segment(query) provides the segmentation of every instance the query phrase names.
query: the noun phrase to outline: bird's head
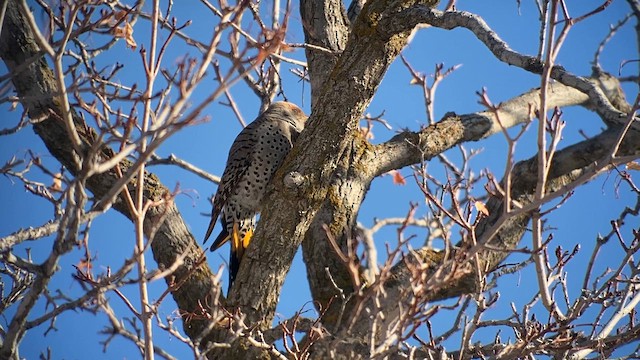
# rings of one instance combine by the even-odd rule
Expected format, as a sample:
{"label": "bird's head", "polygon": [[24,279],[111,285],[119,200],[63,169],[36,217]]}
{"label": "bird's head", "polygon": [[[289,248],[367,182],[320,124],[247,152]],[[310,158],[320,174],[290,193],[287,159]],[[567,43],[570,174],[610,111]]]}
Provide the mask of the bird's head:
{"label": "bird's head", "polygon": [[292,103],[284,101],[274,103],[264,112],[265,116],[277,119],[286,121],[292,124],[298,131],[302,131],[304,129],[305,123],[308,117],[298,106]]}

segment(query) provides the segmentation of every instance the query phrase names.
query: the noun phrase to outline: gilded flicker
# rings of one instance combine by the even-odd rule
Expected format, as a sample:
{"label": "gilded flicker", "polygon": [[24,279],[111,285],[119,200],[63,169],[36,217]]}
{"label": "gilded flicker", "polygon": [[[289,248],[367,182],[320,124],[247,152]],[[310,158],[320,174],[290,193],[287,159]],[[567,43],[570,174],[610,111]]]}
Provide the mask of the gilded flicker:
{"label": "gilded flicker", "polygon": [[218,216],[222,213],[221,222],[223,228],[209,249],[213,252],[231,239],[231,247],[229,271],[230,276],[229,289],[235,278],[241,259],[250,242],[255,226],[257,214],[260,210],[262,200],[269,182],[285,157],[292,148],[295,141],[304,127],[307,117],[299,107],[289,102],[277,102],[273,104],[240,132],[231,147],[223,174],[214,198],[211,220],[205,236],[205,243],[211,234]]}

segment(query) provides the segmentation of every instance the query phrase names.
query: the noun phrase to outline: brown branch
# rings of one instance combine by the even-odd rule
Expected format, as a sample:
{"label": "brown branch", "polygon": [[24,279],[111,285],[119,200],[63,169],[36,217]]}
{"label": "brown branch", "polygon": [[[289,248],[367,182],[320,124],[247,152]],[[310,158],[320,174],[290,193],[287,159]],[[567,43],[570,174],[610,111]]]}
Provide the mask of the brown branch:
{"label": "brown branch", "polygon": [[[319,90],[308,125],[272,182],[274,191],[268,198],[253,240],[254,246],[250,247],[244,257],[237,277],[229,295],[229,301],[245,312],[249,323],[267,327],[271,322],[281,287],[297,248],[306,233],[305,243],[309,242],[315,261],[307,263],[309,274],[320,275],[327,266],[324,261],[335,262],[325,239],[310,234],[320,234],[321,224],[327,223],[333,234],[344,234],[345,229],[351,228],[367,185],[368,173],[352,168],[370,148],[358,134],[358,122],[388,68],[407,42],[409,31],[385,37],[379,21],[411,4],[374,0],[367,3],[353,26],[350,38],[335,66]],[[298,173],[304,179],[300,186],[287,189],[282,180],[285,175]],[[314,295],[316,301],[323,306],[329,304],[332,293],[325,293],[328,297]],[[330,281],[326,276],[319,277],[312,289],[319,290],[324,282],[329,287]],[[337,211],[332,218],[325,218],[327,214],[318,211],[326,205]],[[339,286],[350,287],[350,280],[341,272]],[[269,272],[257,273],[250,269],[269,268]],[[307,23],[311,19],[304,17],[303,22]]]}
{"label": "brown branch", "polygon": [[[453,11],[443,12],[426,6],[419,5],[408,8],[392,17],[383,26],[388,33],[410,29],[423,22],[432,26],[449,30],[459,27],[465,28],[472,32],[494,55],[498,60],[536,74],[541,74],[543,69],[543,62],[535,57],[521,54],[511,49],[486,23],[480,16],[471,13],[460,11]],[[588,95],[593,107],[607,125],[614,126],[622,123],[630,109],[622,106],[614,100],[610,100],[601,89],[587,79],[570,73],[560,66],[554,66],[549,76],[565,85],[576,89]]]}
{"label": "brown branch", "polygon": [[200,177],[216,184],[220,183],[220,177],[218,176],[212,175],[200,168],[178,157],[171,153],[168,157],[162,158],[156,155],[152,155],[150,160],[147,164],[147,166],[160,165],[175,165]]}
{"label": "brown branch", "polygon": [[312,108],[314,108],[323,84],[327,77],[334,67],[340,55],[345,48],[349,32],[349,21],[345,15],[343,2],[333,0],[317,1],[301,0],[300,5],[300,10],[305,37],[305,43],[313,46],[304,48],[307,60],[309,76],[311,84]]}
{"label": "brown branch", "polygon": [[[611,129],[592,138],[559,151],[555,155],[550,168],[547,194],[566,191],[565,185],[572,183],[584,174],[588,174],[599,160],[608,157],[611,147],[616,143],[620,130]],[[477,250],[483,262],[482,267],[490,270],[496,268],[509,253],[508,249],[515,249],[525,231],[531,216],[531,212],[511,217],[505,221],[498,233],[486,241],[486,248],[479,244]],[[528,205],[533,199],[533,192],[535,188],[537,169],[537,157],[532,158],[515,164],[513,171],[512,198],[523,206]],[[393,309],[402,304],[403,289],[409,287],[412,280],[410,271],[406,264],[402,262],[395,266],[393,280],[385,284],[387,297],[383,306],[389,314],[393,313]],[[442,284],[429,295],[425,301],[435,301],[474,292],[476,288],[475,275],[472,273],[448,283]],[[490,215],[480,221],[476,229],[475,237],[481,240],[504,215],[504,200],[500,197],[492,196],[486,204]],[[428,264],[426,278],[430,278],[447,260],[431,249],[416,250],[415,257],[408,258],[411,262],[419,264],[423,263]],[[625,139],[621,155],[635,157],[640,156],[640,135],[634,132],[629,134]],[[474,251],[473,249],[464,249],[465,257]],[[432,259],[439,259],[435,263]]]}
{"label": "brown branch", "polygon": [[[403,132],[384,143],[376,146],[375,155],[374,171],[377,176],[393,169],[397,169],[429,159],[456,145],[464,142],[480,140],[502,131],[502,128],[508,128],[525,123],[531,119],[532,112],[538,109],[540,102],[540,89],[535,89],[501,103],[497,111],[488,110],[483,112],[460,115],[449,113],[439,122],[426,128],[419,132]],[[591,105],[589,97],[582,92],[571,87],[556,82],[549,85],[547,103],[549,108],[579,105],[587,107]],[[620,83],[612,76],[603,73],[590,80],[599,85],[603,92],[612,98],[619,97]]]}
{"label": "brown branch", "polygon": [[[80,155],[73,150],[65,126],[61,121],[63,110],[56,99],[57,87],[53,73],[44,60],[23,15],[18,11],[14,2],[9,2],[0,40],[0,55],[12,74],[12,80],[21,102],[31,119],[38,119],[33,126],[35,131],[43,141],[51,153],[74,175],[79,175],[79,170],[76,166],[78,158],[89,155],[92,148],[99,139],[99,135],[72,111],[75,127],[81,140],[81,151],[86,152]],[[177,279],[190,274],[184,285],[173,292],[173,296],[182,312],[193,312],[197,310],[200,301],[204,301],[211,287],[211,272],[206,263],[200,265],[196,271],[191,270],[201,255],[201,250],[187,228],[175,205],[171,202],[165,202],[160,206],[150,208],[144,225],[146,235],[153,239],[152,246],[153,255],[159,266],[171,266],[179,254],[186,254],[184,265],[178,268],[174,274]],[[86,187],[98,198],[104,196],[119,179],[116,171],[113,169],[104,173],[87,178]],[[156,176],[147,172],[143,191],[145,199],[152,201],[163,199],[171,192],[161,184]],[[204,328],[205,322],[201,320],[185,321],[185,331],[191,336],[195,336]],[[104,162],[115,154],[113,150],[101,145],[96,156]],[[119,196],[113,204],[114,209],[133,219],[124,202]],[[128,160],[122,160],[118,166],[124,174],[131,165]],[[19,69],[20,64],[26,63],[36,58],[29,66]]]}

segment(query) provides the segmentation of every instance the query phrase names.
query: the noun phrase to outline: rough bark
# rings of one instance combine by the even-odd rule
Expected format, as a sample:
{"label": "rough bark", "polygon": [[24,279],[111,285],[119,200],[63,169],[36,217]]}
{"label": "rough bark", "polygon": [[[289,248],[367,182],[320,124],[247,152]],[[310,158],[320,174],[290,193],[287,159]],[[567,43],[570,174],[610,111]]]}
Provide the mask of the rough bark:
{"label": "rough bark", "polygon": [[[375,147],[374,163],[376,175],[380,175],[391,170],[400,168],[427,160],[460,143],[480,140],[501,132],[501,127],[508,128],[528,122],[531,116],[530,111],[537,111],[540,107],[540,89],[532,90],[501,103],[497,112],[489,111],[458,115],[454,113],[448,113],[438,123],[428,127],[419,132],[402,132],[386,142]],[[555,81],[549,86],[547,103],[548,108],[574,106],[583,106],[587,108],[593,108],[589,96],[583,92]],[[586,79],[599,87],[613,103],[621,104],[619,108],[627,112],[631,109],[620,92],[621,84],[615,77],[605,73],[596,73],[593,77]]]}
{"label": "rough bark", "polygon": [[311,85],[312,108],[314,108],[321,89],[326,78],[326,74],[330,73],[335,65],[339,56],[344,49],[348,38],[348,21],[342,1],[331,0],[327,1],[317,1],[301,0],[300,5],[300,11],[303,22],[306,43],[323,48],[327,51],[322,51],[316,48],[306,48],[307,68]]}
{"label": "rough bark", "polygon": [[[69,140],[67,131],[62,120],[59,100],[55,97],[58,92],[53,73],[47,64],[24,17],[15,1],[9,1],[0,40],[0,55],[12,75],[12,80],[19,99],[33,121],[33,129],[56,159],[74,175],[78,175],[81,170],[76,167],[76,160],[90,154],[90,149],[97,144],[99,138],[96,132],[74,113],[73,119],[82,142],[82,154],[76,154]],[[169,204],[151,208],[145,221],[145,233],[150,239],[154,258],[160,268],[169,268],[180,255],[184,255],[184,263],[178,267],[174,275],[177,280],[187,278],[182,286],[174,290],[172,294],[182,312],[196,312],[199,307],[199,302],[206,298],[212,286],[210,270],[206,262],[199,263],[202,251],[188,230],[185,223],[175,205],[169,201]],[[87,179],[86,186],[96,198],[102,198],[120,178],[114,169],[106,173],[92,176]],[[154,174],[147,173],[145,179],[144,195],[147,200],[153,201],[165,198],[171,191],[164,186]],[[200,333],[206,324],[202,319],[184,322],[185,332],[194,337]],[[98,161],[105,161],[115,154],[112,149],[102,145],[96,156]],[[113,204],[114,209],[131,219],[131,214],[120,196]],[[131,162],[124,160],[118,165],[124,174],[131,165]],[[131,180],[129,187],[135,195],[135,181]],[[7,354],[9,344],[4,344],[3,354]],[[167,277],[167,283],[174,281]]]}
{"label": "rough bark", "polygon": [[[349,332],[344,326],[337,332],[315,343],[314,359],[332,358],[355,359],[366,358],[369,350],[368,339],[371,335],[371,318],[381,312],[385,314],[385,321],[377,326],[384,328],[393,326],[401,312],[410,308],[413,295],[411,291],[416,274],[411,272],[407,265],[424,266],[422,277],[428,279],[435,277],[436,273],[446,261],[444,253],[423,247],[396,264],[389,279],[384,285],[384,297],[367,303],[370,316],[363,316]],[[547,193],[551,194],[574,182],[607,157],[619,138],[621,128],[607,130],[599,135],[557,152],[551,166]],[[491,248],[483,248],[477,253],[481,263],[479,267],[490,271],[500,264],[519,243],[525,232],[531,217],[531,212],[509,218],[496,235],[486,243]],[[537,157],[533,158],[515,164],[513,171],[512,197],[524,206],[531,203],[535,189],[537,169]],[[441,283],[442,286],[427,294],[421,296],[420,301],[426,303],[477,292],[477,276],[473,271],[458,277],[453,277]],[[476,229],[476,238],[481,239],[504,214],[504,199],[497,196],[491,196],[486,205],[491,215],[481,220]],[[626,136],[620,147],[619,156],[640,156],[640,133],[634,131]],[[468,244],[459,243],[448,258],[460,261],[467,257],[469,249]],[[435,352],[423,348],[424,353],[434,356]],[[461,251],[460,256],[456,256],[456,251]],[[396,354],[398,358],[402,358],[402,354]],[[396,358],[392,352],[391,358]]]}
{"label": "rough bark", "polygon": [[[364,198],[373,178],[391,170],[428,160],[460,143],[479,140],[500,132],[502,127],[491,110],[478,113],[461,115],[449,113],[441,121],[418,132],[404,132],[384,143],[373,147],[354,136],[350,148],[344,157],[345,161],[336,168],[335,176],[327,182],[329,186],[328,194],[310,225],[302,245],[308,277],[314,301],[325,314],[323,323],[330,329],[341,320],[337,297],[339,292],[336,286],[347,294],[353,291],[349,275],[345,267],[337,258],[327,240],[323,225],[328,224],[331,231],[341,245],[345,244],[356,218],[360,204]],[[443,13],[418,3],[399,12],[388,12],[380,22],[380,37],[389,36],[395,32],[411,30],[416,24],[427,21],[437,26],[448,28],[465,24],[503,61],[522,67],[529,71],[540,73],[543,67],[538,60],[515,53],[479,19],[467,13],[453,14]],[[553,76],[563,81],[551,85],[548,107],[578,105],[596,110],[611,125],[631,108],[621,95],[619,81],[607,74],[596,73],[593,78],[581,78],[568,73],[558,66]],[[529,121],[531,108],[539,108],[539,89],[534,89],[500,105],[499,115],[503,126],[507,128]],[[335,77],[335,72],[315,72],[314,77],[323,76],[320,80],[312,80],[312,92],[335,97],[351,93],[355,87],[338,90],[331,85],[326,85],[325,78],[329,84]],[[353,26],[351,38],[345,53],[358,33],[358,28],[369,10],[367,4]],[[462,295],[461,288],[453,286],[449,296]],[[331,107],[338,108],[341,100],[336,99],[326,101]],[[313,17],[322,19],[331,17],[314,12]],[[315,115],[324,111],[316,105],[312,111]],[[317,58],[309,58],[309,67],[313,68]],[[470,20],[456,22],[448,19],[456,17]],[[313,88],[314,84],[324,84],[322,91]],[[305,23],[309,14],[303,11],[302,16]],[[350,312],[352,304],[347,304],[346,315]],[[334,306],[327,310],[326,306],[333,301]],[[314,41],[322,42],[315,33]],[[313,31],[305,26],[305,33]],[[325,23],[327,27],[332,28],[332,23]],[[326,126],[327,117],[322,120]],[[604,101],[599,94],[605,95]]]}
{"label": "rough bark", "polygon": [[[297,248],[314,221],[322,221],[318,216],[320,208],[325,204],[344,208],[345,203],[335,204],[336,186],[349,186],[340,183],[339,179],[352,171],[357,170],[360,180],[372,176],[371,169],[354,167],[365,152],[371,151],[371,146],[357,134],[358,122],[364,110],[369,103],[388,67],[405,45],[410,31],[402,32],[388,36],[382,29],[388,17],[415,3],[411,2],[377,0],[368,2],[354,24],[344,51],[333,69],[324,81],[317,101],[305,130],[273,180],[273,190],[262,213],[253,241],[256,245],[248,249],[229,297],[230,303],[243,309],[249,323],[265,328],[270,325],[283,281]],[[349,218],[334,217],[329,224],[331,231],[337,233],[349,228]],[[284,187],[283,177],[299,174],[301,179],[298,187],[294,189]],[[308,264],[321,270],[313,272],[318,275],[326,268],[319,263]],[[316,298],[320,304],[327,304],[330,299]],[[327,245],[320,245],[327,250],[318,253],[331,254]],[[318,243],[327,243],[317,237],[313,239]],[[256,274],[258,268],[270,271]],[[327,280],[322,287],[332,286]],[[356,211],[359,204],[354,202]],[[254,299],[264,299],[258,303]]]}

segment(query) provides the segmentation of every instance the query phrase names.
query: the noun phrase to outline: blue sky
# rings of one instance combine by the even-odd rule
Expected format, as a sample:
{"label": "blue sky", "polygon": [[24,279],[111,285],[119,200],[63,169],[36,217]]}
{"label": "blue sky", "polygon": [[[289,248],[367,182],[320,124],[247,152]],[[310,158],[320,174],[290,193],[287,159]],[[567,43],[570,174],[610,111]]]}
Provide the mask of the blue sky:
{"label": "blue sky", "polygon": [[[466,30],[424,29],[402,53],[417,71],[431,74],[437,62],[446,66],[463,65],[440,85],[436,98],[436,119],[449,110],[461,114],[483,110],[475,93],[484,87],[495,104],[540,85],[539,77],[499,62]],[[597,234],[610,232],[610,220],[624,208],[635,204],[635,199],[624,185],[617,191],[618,176],[612,173],[578,189],[570,201],[552,214],[547,225],[556,228],[552,245],[570,249],[581,243],[581,257],[573,261],[569,269],[581,274]],[[107,338],[98,333],[106,323],[105,315],[76,312],[66,312],[58,317],[54,330],[44,336],[45,325],[29,331],[21,345],[21,355],[28,359],[36,358],[50,346],[54,359],[133,359],[141,357],[134,346],[126,340],[115,338],[104,354],[100,343]],[[209,122],[184,129],[169,140],[157,151],[160,156],[174,154],[216,175],[222,174],[228,148],[241,127],[228,108],[215,104],[208,107]],[[375,142],[385,141],[401,128],[416,130],[427,122],[420,88],[408,85],[411,77],[399,60],[391,66],[368,111],[373,116],[385,112],[384,118],[393,126],[392,132],[375,125]],[[515,51],[535,55],[538,38],[538,15],[531,1],[523,1],[519,10],[516,1],[493,1],[459,0],[457,9],[478,13]],[[594,51],[609,29],[630,11],[624,0],[614,0],[608,9],[573,27],[557,62],[577,75],[589,76]],[[215,185],[176,167],[156,166],[151,168],[170,189],[178,184],[184,193],[175,200],[194,237],[201,239],[207,227],[210,208],[208,198],[215,190]],[[95,220],[90,233],[91,250],[97,256],[93,266],[96,273],[121,266],[124,259],[132,254],[134,243],[133,226],[119,214],[112,211]],[[360,212],[359,221],[370,226],[375,218],[405,216],[411,201],[420,203],[419,216],[428,212],[419,190],[412,181],[410,168],[400,171],[409,180],[406,186],[393,185],[389,176],[375,180]],[[0,208],[0,237],[22,228],[41,225],[51,218],[52,208],[48,203],[24,191],[22,183],[3,176],[0,180],[0,197],[5,205]],[[500,280],[501,301],[488,313],[497,318],[510,312],[509,302],[522,306],[533,296],[536,286],[527,285],[533,278],[533,267]],[[42,157],[44,164],[54,171],[59,167],[30,127],[0,140],[0,163],[13,157],[26,158],[28,149]],[[302,307],[310,309],[306,273],[298,254],[283,290],[278,312],[286,319]],[[639,58],[633,28],[634,23],[628,23],[607,45],[600,61],[603,69],[617,76],[622,61]],[[483,149],[471,162],[476,174],[486,168],[500,178],[506,159],[506,143],[500,134],[489,139],[464,145],[468,149]],[[582,108],[564,109],[564,119],[567,123],[561,148],[580,140],[579,129],[595,136],[604,125],[597,117]],[[190,6],[174,3],[174,14],[180,23],[192,18],[194,24],[185,31],[201,41],[208,41],[215,18],[196,1]],[[140,55],[120,42],[110,53],[97,59],[99,65],[110,66],[116,61],[127,64],[119,76],[123,83],[129,84],[140,78]],[[80,295],[82,290],[72,277],[73,267],[83,256],[82,250],[75,250],[64,258],[50,286],[52,292],[58,290],[72,297]],[[285,92],[288,98],[310,112],[309,86],[298,81],[285,65],[282,72]],[[258,101],[242,83],[231,90],[246,120],[252,120],[258,113]],[[155,343],[178,358],[190,358],[192,353],[180,341],[155,328]],[[41,261],[51,249],[52,239],[47,238],[18,246],[13,252],[23,256],[29,247],[35,262]],[[164,60],[164,67],[172,69],[184,53],[197,54],[177,39]],[[529,131],[519,144],[516,159],[525,159],[535,154],[535,131]],[[294,44],[303,42],[297,2],[294,2],[291,31],[286,40]],[[575,1],[567,1],[572,15],[585,14],[603,1]],[[600,269],[617,262],[621,254],[611,242],[601,256]],[[13,127],[22,109],[9,111],[7,104],[1,104],[0,109],[5,120],[0,127]],[[228,259],[227,247],[208,256],[210,265],[214,271]],[[395,228],[390,228],[377,233],[376,242],[382,248],[385,242],[395,242]],[[133,33],[139,43],[147,43],[148,24],[141,20]],[[109,294],[112,305],[120,317],[131,317],[129,312],[115,294]],[[176,316],[176,307],[172,300],[166,300],[160,310],[160,317]],[[439,163],[433,160],[427,169],[442,180],[446,177]],[[165,288],[164,281],[151,284],[151,299],[157,298]],[[210,90],[205,80],[194,98],[194,104],[208,95]],[[419,246],[425,235],[424,229],[410,228],[406,234],[416,234],[415,246]],[[28,176],[49,185],[52,180],[40,172],[34,171]],[[622,75],[637,75],[637,66],[632,64],[621,69]],[[634,99],[637,89],[633,84],[624,84],[628,99]],[[123,292],[135,299],[137,291],[135,287],[124,287]],[[304,60],[304,52],[298,49],[286,55]],[[444,328],[452,320],[449,313],[438,319]],[[9,308],[0,320],[5,324],[16,309]],[[32,315],[32,319],[46,309],[42,300]],[[453,159],[459,158],[457,149],[446,153]],[[530,246],[530,238],[526,235],[521,246]],[[102,39],[95,37],[86,41],[99,43]],[[210,79],[211,89],[217,84]],[[505,333],[503,339],[513,335]]]}

